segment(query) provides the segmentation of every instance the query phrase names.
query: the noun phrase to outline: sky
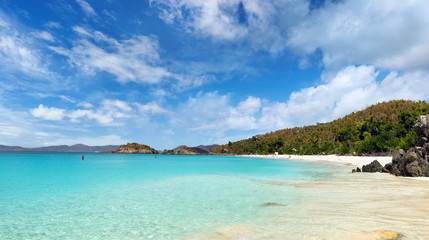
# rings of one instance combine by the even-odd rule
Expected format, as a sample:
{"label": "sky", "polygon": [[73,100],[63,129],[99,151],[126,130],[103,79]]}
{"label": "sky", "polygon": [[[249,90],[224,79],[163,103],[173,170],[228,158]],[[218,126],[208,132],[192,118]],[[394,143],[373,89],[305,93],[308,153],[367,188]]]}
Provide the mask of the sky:
{"label": "sky", "polygon": [[179,145],[222,144],[247,138],[254,135],[296,126],[302,126],[331,121],[379,102],[396,99],[429,100],[429,2],[425,0],[140,0],[60,0],[56,1],[0,0],[0,144],[30,147],[81,143],[91,145],[124,144],[131,141],[146,144],[160,150],[173,148]]}

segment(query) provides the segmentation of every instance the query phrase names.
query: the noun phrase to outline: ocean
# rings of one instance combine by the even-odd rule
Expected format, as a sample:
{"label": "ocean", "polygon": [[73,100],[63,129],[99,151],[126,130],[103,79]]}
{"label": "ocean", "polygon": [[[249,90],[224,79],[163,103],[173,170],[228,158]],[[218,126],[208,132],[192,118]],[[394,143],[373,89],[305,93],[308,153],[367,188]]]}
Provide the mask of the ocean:
{"label": "ocean", "polygon": [[[124,154],[79,153],[0,153],[0,239],[210,239],[248,239],[259,231],[276,230],[276,222],[281,214],[293,208],[301,199],[301,193],[295,186],[306,182],[332,178],[334,172],[331,167],[301,161],[223,156],[128,155]],[[83,154],[86,160],[81,161]]]}

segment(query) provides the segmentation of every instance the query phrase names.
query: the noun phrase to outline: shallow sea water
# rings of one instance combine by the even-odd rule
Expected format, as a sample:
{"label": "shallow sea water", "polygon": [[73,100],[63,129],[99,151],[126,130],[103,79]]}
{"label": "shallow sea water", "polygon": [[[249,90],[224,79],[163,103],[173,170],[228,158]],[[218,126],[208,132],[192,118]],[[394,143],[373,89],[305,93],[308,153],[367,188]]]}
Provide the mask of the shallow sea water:
{"label": "shallow sea water", "polygon": [[170,156],[106,154],[85,153],[85,161],[81,161],[81,153],[1,153],[0,158],[0,239],[208,239],[261,239],[265,236],[282,239],[278,234],[287,229],[284,224],[294,225],[293,219],[284,222],[285,213],[290,212],[302,203],[303,192],[296,186],[325,179],[332,179],[335,173],[333,167],[297,161],[218,156]]}

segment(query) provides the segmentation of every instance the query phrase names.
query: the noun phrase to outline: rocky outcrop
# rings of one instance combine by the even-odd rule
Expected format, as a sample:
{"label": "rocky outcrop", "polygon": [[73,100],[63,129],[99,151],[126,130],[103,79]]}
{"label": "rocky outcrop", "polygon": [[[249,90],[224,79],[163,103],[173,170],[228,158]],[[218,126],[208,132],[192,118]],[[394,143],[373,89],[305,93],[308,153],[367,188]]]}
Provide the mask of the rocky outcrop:
{"label": "rocky outcrop", "polygon": [[192,148],[185,146],[180,146],[176,148],[171,150],[166,150],[162,153],[164,154],[173,155],[198,155],[198,152]]}
{"label": "rocky outcrop", "polygon": [[406,152],[402,149],[395,152],[392,158],[392,164],[386,164],[386,169],[388,169],[390,173],[397,176],[418,177],[424,176],[425,177],[429,177],[429,143],[425,143],[422,147],[414,147],[410,149]]}
{"label": "rocky outcrop", "polygon": [[405,152],[405,151],[401,149],[394,152],[392,159],[392,163],[386,164],[385,168],[392,174],[397,176],[416,177],[429,177],[429,115],[424,115],[419,117],[418,121],[415,125],[414,129],[418,137],[419,143],[420,146],[414,147]]}
{"label": "rocky outcrop", "polygon": [[362,172],[385,172],[388,170],[385,170],[381,164],[376,160],[375,160],[369,164],[362,166]]}
{"label": "rocky outcrop", "polygon": [[146,145],[135,143],[128,143],[128,144],[120,146],[120,147],[114,150],[109,152],[110,153],[117,153],[136,154],[156,154],[160,153],[156,150]]}

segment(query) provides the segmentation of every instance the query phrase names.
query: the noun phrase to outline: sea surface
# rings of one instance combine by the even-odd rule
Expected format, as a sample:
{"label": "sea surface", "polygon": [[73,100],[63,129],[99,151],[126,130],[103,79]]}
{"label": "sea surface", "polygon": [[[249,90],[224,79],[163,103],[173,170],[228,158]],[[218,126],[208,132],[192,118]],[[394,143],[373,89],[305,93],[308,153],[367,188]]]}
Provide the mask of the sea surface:
{"label": "sea surface", "polygon": [[[204,236],[222,236],[234,239],[247,239],[246,234],[259,226],[265,226],[285,212],[294,207],[301,199],[301,194],[295,186],[309,181],[333,178],[331,167],[301,161],[219,156],[193,156],[139,155],[90,153],[0,153],[0,239],[200,239]],[[81,161],[83,154],[86,160]]]}

